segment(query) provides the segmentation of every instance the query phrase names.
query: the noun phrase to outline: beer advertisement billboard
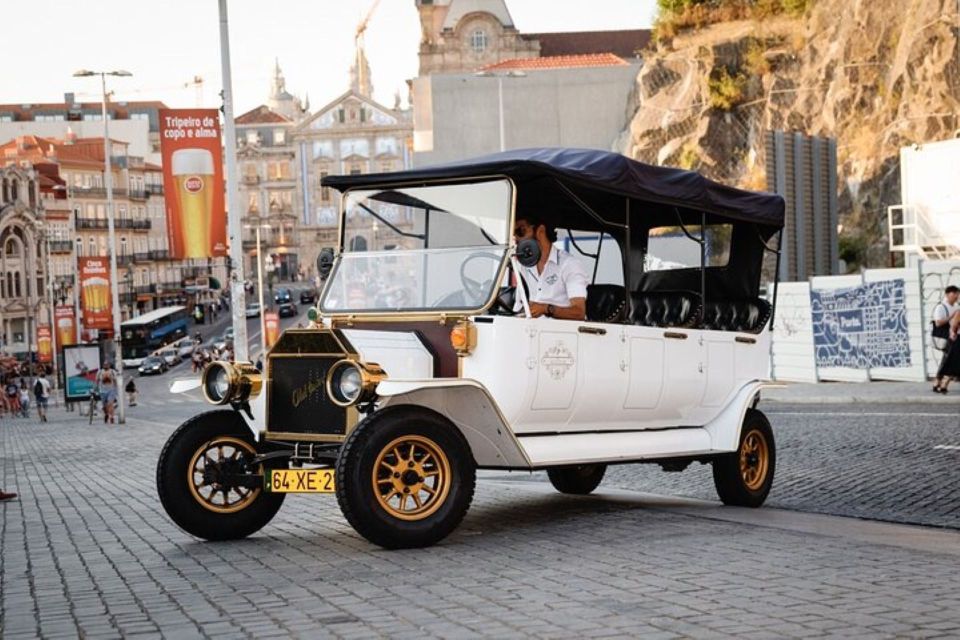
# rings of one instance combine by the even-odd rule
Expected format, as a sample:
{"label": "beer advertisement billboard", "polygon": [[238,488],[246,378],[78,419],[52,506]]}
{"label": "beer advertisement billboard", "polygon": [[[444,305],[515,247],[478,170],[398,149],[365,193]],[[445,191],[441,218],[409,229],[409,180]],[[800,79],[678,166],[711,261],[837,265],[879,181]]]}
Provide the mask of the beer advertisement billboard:
{"label": "beer advertisement billboard", "polygon": [[223,174],[219,114],[216,109],[159,109],[160,134],[168,238],[171,258],[207,258],[226,255],[226,227]]}
{"label": "beer advertisement billboard", "polygon": [[264,319],[264,331],[266,347],[269,348],[273,346],[279,338],[280,332],[280,322],[278,314],[274,312],[266,312],[263,317]]}
{"label": "beer advertisement billboard", "polygon": [[37,358],[40,363],[48,363],[52,362],[52,334],[50,324],[39,324],[37,327]]}
{"label": "beer advertisement billboard", "polygon": [[102,256],[97,257],[78,257],[78,267],[80,287],[81,307],[84,327],[88,329],[111,329],[113,325],[112,320],[111,292],[109,274],[109,258]]}
{"label": "beer advertisement billboard", "polygon": [[55,309],[55,324],[58,347],[62,349],[65,346],[70,346],[77,343],[77,330],[74,307],[66,305],[58,305]]}

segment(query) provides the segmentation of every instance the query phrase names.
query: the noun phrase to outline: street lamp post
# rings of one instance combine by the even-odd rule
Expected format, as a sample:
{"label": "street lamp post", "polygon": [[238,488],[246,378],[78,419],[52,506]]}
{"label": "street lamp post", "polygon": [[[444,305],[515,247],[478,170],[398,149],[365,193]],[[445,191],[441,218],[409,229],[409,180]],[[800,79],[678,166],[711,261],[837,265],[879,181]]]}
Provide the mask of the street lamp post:
{"label": "street lamp post", "polygon": [[117,374],[117,391],[118,419],[120,424],[125,424],[125,404],[123,390],[123,371],[121,335],[120,325],[121,323],[117,269],[113,195],[110,144],[107,111],[107,93],[105,81],[106,76],[128,77],[132,75],[129,71],[122,70],[106,71],[94,71],[82,69],[74,73],[74,77],[87,77],[99,75],[101,79],[102,91],[102,115],[104,131],[104,147],[105,183],[107,199],[108,239],[110,261],[110,271],[113,314],[114,356]]}
{"label": "street lamp post", "polygon": [[261,354],[261,358],[266,352],[265,315],[263,292],[263,274],[264,264],[261,243],[261,228],[271,229],[270,225],[259,224],[257,225],[243,225],[247,229],[255,229],[255,233],[257,253],[257,262],[258,296],[260,311]]}
{"label": "street lamp post", "polygon": [[[50,333],[54,379],[54,388],[59,388],[60,377],[58,373],[59,368],[57,344],[57,335],[54,312],[54,284],[49,272],[52,266],[49,241],[50,233],[44,226],[42,221],[37,221],[36,227],[44,248],[44,265],[45,287],[47,292],[48,322]],[[38,361],[39,359],[39,334],[38,336]]]}
{"label": "street lamp post", "polygon": [[527,74],[521,71],[511,71],[504,73],[497,73],[490,71],[481,71],[474,74],[479,77],[493,77],[497,79],[498,102],[499,147],[500,152],[504,152],[506,148],[505,141],[505,124],[503,100],[503,78],[519,78],[526,77]]}

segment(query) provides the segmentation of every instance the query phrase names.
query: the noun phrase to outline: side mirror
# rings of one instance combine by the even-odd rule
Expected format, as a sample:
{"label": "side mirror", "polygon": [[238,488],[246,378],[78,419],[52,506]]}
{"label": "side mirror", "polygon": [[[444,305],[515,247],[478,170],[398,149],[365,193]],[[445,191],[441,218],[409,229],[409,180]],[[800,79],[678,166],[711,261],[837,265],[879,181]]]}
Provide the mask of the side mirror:
{"label": "side mirror", "polygon": [[317,258],[317,270],[321,278],[327,278],[332,268],[334,261],[334,252],[332,248],[326,247],[321,250]]}
{"label": "side mirror", "polygon": [[516,256],[519,263],[523,266],[530,268],[536,266],[541,257],[540,249],[536,239],[528,238],[518,242],[516,250]]}

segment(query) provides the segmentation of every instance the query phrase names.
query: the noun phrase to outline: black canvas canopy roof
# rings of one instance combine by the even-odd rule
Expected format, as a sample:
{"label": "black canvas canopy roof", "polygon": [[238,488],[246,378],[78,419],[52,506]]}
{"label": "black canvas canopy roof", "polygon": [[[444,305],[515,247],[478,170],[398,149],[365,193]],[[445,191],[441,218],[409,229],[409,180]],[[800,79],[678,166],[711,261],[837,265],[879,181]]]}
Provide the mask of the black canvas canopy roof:
{"label": "black canvas canopy roof", "polygon": [[514,150],[456,162],[399,172],[358,175],[334,175],[323,178],[322,184],[343,191],[353,187],[378,188],[399,184],[503,175],[511,178],[518,186],[518,211],[529,205],[548,211],[559,219],[583,216],[583,208],[556,187],[558,182],[568,188],[609,222],[624,222],[623,197],[637,202],[630,210],[643,216],[644,205],[660,205],[653,208],[662,212],[664,207],[682,209],[687,213],[703,212],[779,230],[784,224],[784,199],[779,195],[741,190],[712,181],[695,172],[644,164],[612,152],[584,149],[532,148]]}

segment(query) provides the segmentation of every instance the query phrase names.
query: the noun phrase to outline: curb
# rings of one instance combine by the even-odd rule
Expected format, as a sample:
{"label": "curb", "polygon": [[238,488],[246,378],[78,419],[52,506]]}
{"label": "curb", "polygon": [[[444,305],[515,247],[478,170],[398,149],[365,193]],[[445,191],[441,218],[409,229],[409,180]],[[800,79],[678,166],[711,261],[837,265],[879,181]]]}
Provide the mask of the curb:
{"label": "curb", "polygon": [[761,394],[761,403],[778,404],[905,404],[953,405],[958,407],[958,415],[960,415],[960,399],[940,396],[932,397],[932,391],[930,396],[888,396],[860,395],[826,396],[800,396],[796,397],[774,396]]}

